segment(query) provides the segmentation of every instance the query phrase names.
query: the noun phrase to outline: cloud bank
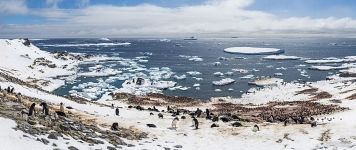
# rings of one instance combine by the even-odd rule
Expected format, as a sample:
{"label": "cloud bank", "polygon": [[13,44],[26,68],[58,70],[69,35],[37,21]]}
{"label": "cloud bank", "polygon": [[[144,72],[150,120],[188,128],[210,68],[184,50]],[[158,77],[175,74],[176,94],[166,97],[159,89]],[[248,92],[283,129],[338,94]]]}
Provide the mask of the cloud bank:
{"label": "cloud bank", "polygon": [[[211,0],[200,5],[171,8],[161,7],[149,4],[144,4],[132,6],[95,5],[77,9],[61,9],[54,7],[34,11],[20,11],[23,13],[29,13],[44,17],[49,21],[47,23],[26,25],[0,25],[0,34],[4,36],[67,37],[137,37],[143,36],[154,37],[166,36],[167,37],[177,37],[193,35],[210,36],[271,35],[275,35],[316,34],[343,35],[351,33],[356,31],[356,21],[351,18],[336,18],[332,17],[324,18],[298,17],[281,18],[275,15],[260,11],[247,9],[254,2],[253,0]],[[21,5],[19,5],[14,8],[8,7],[4,10],[10,13],[16,11]],[[52,6],[56,6],[58,0],[48,0]],[[1,11],[4,6],[0,4]],[[21,4],[22,0],[16,0]]]}

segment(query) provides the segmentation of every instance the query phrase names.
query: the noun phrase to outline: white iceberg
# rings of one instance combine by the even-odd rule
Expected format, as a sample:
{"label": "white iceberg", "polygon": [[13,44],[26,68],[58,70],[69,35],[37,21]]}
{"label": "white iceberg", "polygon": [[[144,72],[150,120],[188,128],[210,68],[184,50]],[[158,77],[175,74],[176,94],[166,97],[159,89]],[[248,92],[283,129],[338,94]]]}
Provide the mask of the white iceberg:
{"label": "white iceberg", "polygon": [[261,79],[258,79],[252,82],[247,83],[251,85],[262,86],[274,86],[284,81],[282,80],[284,79],[276,78],[265,78]]}
{"label": "white iceberg", "polygon": [[84,72],[78,73],[78,76],[95,77],[101,77],[112,76],[122,73],[122,71],[117,70],[110,68],[106,68],[104,69],[100,69],[94,70],[90,72]]}
{"label": "white iceberg", "polygon": [[221,72],[216,72],[212,74],[215,76],[221,76],[225,75]]}
{"label": "white iceberg", "polygon": [[254,77],[255,76],[251,74],[249,75],[247,75],[239,78],[243,79],[250,79]]}
{"label": "white iceberg", "polygon": [[338,70],[352,68],[356,68],[356,63],[344,63],[346,64],[342,64],[341,66],[313,66],[309,67],[309,69],[316,70],[325,71],[334,70]]}
{"label": "white iceberg", "polygon": [[232,69],[232,71],[237,72],[244,74],[248,73],[248,70],[244,69]]}
{"label": "white iceberg", "polygon": [[112,41],[108,38],[101,38],[98,40],[105,41]]}
{"label": "white iceberg", "polygon": [[161,39],[158,41],[163,42],[171,42],[171,40],[169,39]]}
{"label": "white iceberg", "polygon": [[254,55],[260,55],[275,54],[279,54],[284,53],[284,50],[279,49],[275,48],[265,48],[249,47],[232,47],[224,49],[224,52],[237,54]]}
{"label": "white iceberg", "polygon": [[185,76],[184,74],[180,76],[176,75],[173,76],[175,79],[180,80],[186,79],[186,74]]}
{"label": "white iceberg", "polygon": [[263,57],[263,59],[270,60],[298,60],[302,58],[300,57],[294,56],[280,55],[268,55],[270,56]]}
{"label": "white iceberg", "polygon": [[283,73],[274,73],[274,76],[283,76]]}
{"label": "white iceberg", "polygon": [[184,55],[180,55],[178,56],[182,58],[186,58],[190,61],[193,61],[198,62],[199,61],[203,61],[203,58],[201,58],[198,56],[190,56]]}
{"label": "white iceberg", "polygon": [[216,89],[213,91],[217,92],[221,92],[223,90],[219,89]]}
{"label": "white iceberg", "polygon": [[347,57],[340,59],[333,57],[326,58],[322,59],[314,60],[306,60],[305,63],[312,64],[330,63],[343,63],[352,62],[356,62],[356,56],[347,56]]}
{"label": "white iceberg", "polygon": [[201,75],[201,73],[197,71],[189,71],[186,73],[192,76]]}
{"label": "white iceberg", "polygon": [[235,80],[230,78],[224,78],[226,79],[222,79],[218,81],[213,81],[212,84],[217,86],[221,86],[231,84],[235,82]]}

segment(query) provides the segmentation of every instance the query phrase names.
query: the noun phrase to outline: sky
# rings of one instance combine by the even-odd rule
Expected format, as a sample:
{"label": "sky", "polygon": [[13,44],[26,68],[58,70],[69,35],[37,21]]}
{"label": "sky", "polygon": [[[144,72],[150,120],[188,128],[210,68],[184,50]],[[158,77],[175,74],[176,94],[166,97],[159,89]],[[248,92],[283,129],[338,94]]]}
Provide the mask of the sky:
{"label": "sky", "polygon": [[355,36],[356,32],[356,0],[0,0],[0,38],[8,38],[27,37],[31,38],[64,37],[175,37],[198,36],[205,37],[254,36],[282,36],[309,35],[332,36]]}

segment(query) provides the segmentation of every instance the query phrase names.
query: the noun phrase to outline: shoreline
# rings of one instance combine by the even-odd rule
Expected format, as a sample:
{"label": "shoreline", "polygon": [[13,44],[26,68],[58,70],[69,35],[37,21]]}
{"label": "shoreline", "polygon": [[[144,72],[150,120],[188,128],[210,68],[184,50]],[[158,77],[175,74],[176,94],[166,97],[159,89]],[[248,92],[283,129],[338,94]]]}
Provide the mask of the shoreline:
{"label": "shoreline", "polygon": [[[208,101],[203,101],[188,97],[171,96],[155,93],[151,93],[146,96],[136,96],[132,94],[109,92],[97,101],[93,101],[83,98],[70,96],[66,97],[56,95],[37,85],[33,85],[7,73],[0,70],[0,85],[3,89],[8,87],[14,88],[14,92],[1,91],[0,96],[1,103],[0,108],[0,118],[6,117],[17,122],[17,130],[24,131],[21,136],[27,136],[31,140],[38,143],[42,143],[45,148],[68,147],[73,146],[78,149],[138,149],[234,149],[236,146],[255,149],[266,147],[274,149],[310,149],[325,146],[332,148],[339,147],[350,148],[356,140],[350,132],[356,124],[353,116],[356,110],[355,96],[356,88],[356,78],[333,76],[328,79],[315,82],[308,82],[304,84],[296,83],[279,83],[274,86],[263,88],[252,88],[240,98],[213,98]],[[25,118],[21,116],[22,112],[26,113],[31,103],[38,103],[45,102],[49,105],[50,115],[45,117],[38,105],[36,109],[39,113],[32,117]],[[67,116],[56,118],[54,112],[59,110],[60,103],[64,103]],[[192,118],[196,118],[199,125],[198,130],[192,127]],[[178,117],[177,128],[172,128],[172,121]],[[115,123],[120,127],[118,131],[112,130],[111,126]],[[114,113],[117,107],[120,112],[119,116]],[[78,126],[87,129],[78,131]],[[338,139],[345,139],[352,142],[346,142]],[[69,144],[63,143],[62,139],[69,142]],[[58,140],[52,139],[54,135]],[[13,131],[10,127],[7,131]],[[299,143],[311,143],[304,145]]]}

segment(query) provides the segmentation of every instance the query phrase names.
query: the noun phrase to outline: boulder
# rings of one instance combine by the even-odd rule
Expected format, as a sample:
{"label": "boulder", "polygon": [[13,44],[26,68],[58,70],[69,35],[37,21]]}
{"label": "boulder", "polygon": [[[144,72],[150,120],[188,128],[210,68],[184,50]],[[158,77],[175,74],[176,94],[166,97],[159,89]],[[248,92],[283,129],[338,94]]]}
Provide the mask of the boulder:
{"label": "boulder", "polygon": [[210,128],[219,127],[219,125],[214,123],[210,126],[212,127]]}
{"label": "boulder", "polygon": [[35,120],[29,119],[28,122],[30,125],[36,125],[37,123]]}
{"label": "boulder", "polygon": [[38,139],[36,140],[40,141],[46,145],[49,143],[50,143],[47,139],[41,138],[40,140]]}
{"label": "boulder", "polygon": [[178,148],[182,148],[184,146],[180,145],[176,145],[173,147]]}
{"label": "boulder", "polygon": [[156,128],[156,125],[152,124],[146,124],[148,127],[152,128]]}
{"label": "boulder", "polygon": [[49,139],[53,139],[58,140],[58,138],[55,134],[51,133],[50,133],[47,138]]}
{"label": "boulder", "polygon": [[241,127],[243,125],[239,122],[235,122],[231,124],[233,127]]}
{"label": "boulder", "polygon": [[116,148],[115,147],[107,146],[107,150],[116,150]]}
{"label": "boulder", "polygon": [[71,150],[79,150],[79,149],[73,146],[69,146],[68,149]]}
{"label": "boulder", "polygon": [[27,38],[25,38],[23,44],[26,46],[30,46],[31,44],[30,40]]}

